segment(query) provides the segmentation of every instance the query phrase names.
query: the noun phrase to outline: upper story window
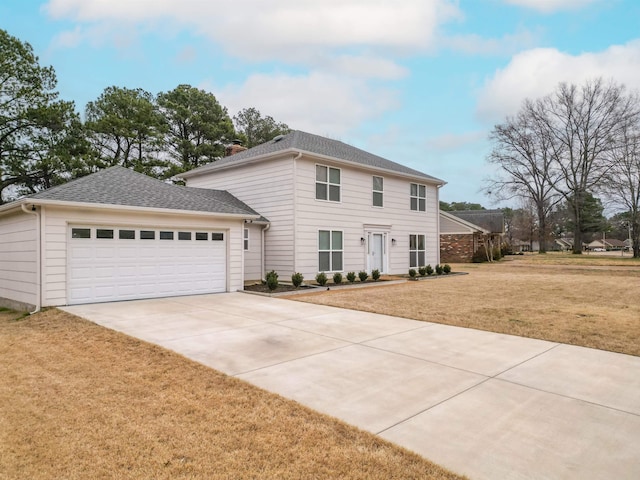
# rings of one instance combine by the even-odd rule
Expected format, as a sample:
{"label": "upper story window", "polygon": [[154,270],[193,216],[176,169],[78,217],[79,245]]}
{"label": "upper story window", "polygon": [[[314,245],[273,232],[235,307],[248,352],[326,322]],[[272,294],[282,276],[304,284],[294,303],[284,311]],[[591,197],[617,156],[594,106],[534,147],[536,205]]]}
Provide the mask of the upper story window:
{"label": "upper story window", "polygon": [[336,202],[340,202],[341,198],[341,173],[340,169],[321,165],[316,165],[316,199],[321,200],[326,200]]}
{"label": "upper story window", "polygon": [[411,210],[418,211],[426,211],[426,187],[425,185],[410,183],[410,204]]}
{"label": "upper story window", "polygon": [[373,176],[372,189],[372,205],[376,207],[383,207],[383,199],[384,181],[383,177],[377,176]]}

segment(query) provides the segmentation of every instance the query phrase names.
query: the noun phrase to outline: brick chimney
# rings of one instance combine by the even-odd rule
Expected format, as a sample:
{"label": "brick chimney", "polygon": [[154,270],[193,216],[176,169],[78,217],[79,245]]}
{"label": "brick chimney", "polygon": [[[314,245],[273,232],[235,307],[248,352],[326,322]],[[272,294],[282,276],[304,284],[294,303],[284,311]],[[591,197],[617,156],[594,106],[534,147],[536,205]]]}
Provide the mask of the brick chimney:
{"label": "brick chimney", "polygon": [[227,157],[243,151],[248,149],[246,147],[242,146],[242,142],[241,141],[236,139],[237,140],[233,140],[232,144],[226,147],[225,152],[225,156]]}

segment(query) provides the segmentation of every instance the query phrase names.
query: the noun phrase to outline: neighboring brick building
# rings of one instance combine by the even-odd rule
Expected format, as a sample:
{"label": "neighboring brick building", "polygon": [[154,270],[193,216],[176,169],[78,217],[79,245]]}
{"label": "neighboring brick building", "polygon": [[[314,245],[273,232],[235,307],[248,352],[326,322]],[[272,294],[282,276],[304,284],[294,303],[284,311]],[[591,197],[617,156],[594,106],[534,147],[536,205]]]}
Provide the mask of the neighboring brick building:
{"label": "neighboring brick building", "polygon": [[441,263],[466,263],[471,262],[474,254],[479,248],[490,248],[500,245],[504,230],[504,221],[502,212],[498,210],[476,210],[472,211],[454,211],[450,212],[440,211],[440,251]]}

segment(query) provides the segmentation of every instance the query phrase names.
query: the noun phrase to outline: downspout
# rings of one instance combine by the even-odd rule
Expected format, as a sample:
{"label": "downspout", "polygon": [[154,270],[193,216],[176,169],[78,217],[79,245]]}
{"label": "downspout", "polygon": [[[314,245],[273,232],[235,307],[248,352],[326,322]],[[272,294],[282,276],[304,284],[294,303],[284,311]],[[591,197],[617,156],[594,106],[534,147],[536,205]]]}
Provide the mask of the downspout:
{"label": "downspout", "polygon": [[440,188],[444,185],[436,185],[436,210],[437,214],[436,219],[436,235],[437,243],[436,241],[437,247],[437,264],[440,264],[441,260],[441,247],[440,224],[440,213],[439,198],[439,194]]}
{"label": "downspout", "polygon": [[21,208],[24,213],[31,214],[36,216],[36,250],[37,248],[36,257],[36,301],[35,310],[28,313],[33,314],[38,313],[41,309],[41,279],[42,275],[41,270],[41,247],[40,234],[41,230],[40,217],[40,213],[32,203],[32,210],[26,209],[26,204],[21,204]]}
{"label": "downspout", "polygon": [[297,252],[296,247],[297,225],[297,191],[296,187],[297,181],[297,161],[302,157],[302,152],[298,152],[298,153],[293,159],[293,182],[292,186],[293,190],[292,194],[293,196],[292,202],[293,212],[293,243],[292,241],[293,259],[292,263],[293,273],[297,273],[296,266]]}
{"label": "downspout", "polygon": [[265,233],[270,227],[271,225],[272,224],[268,223],[262,228],[261,233],[261,279],[264,280],[265,278]]}

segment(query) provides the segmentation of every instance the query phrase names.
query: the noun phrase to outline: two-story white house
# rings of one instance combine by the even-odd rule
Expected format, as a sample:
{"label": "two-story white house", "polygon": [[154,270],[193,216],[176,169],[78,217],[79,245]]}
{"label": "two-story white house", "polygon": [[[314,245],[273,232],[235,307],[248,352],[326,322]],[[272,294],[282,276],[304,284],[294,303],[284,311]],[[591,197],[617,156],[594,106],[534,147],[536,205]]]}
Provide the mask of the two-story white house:
{"label": "two-story white house", "polygon": [[276,270],[283,280],[300,271],[310,281],[319,272],[331,273],[378,269],[381,273],[402,274],[412,267],[439,263],[438,190],[443,181],[340,142],[296,130],[266,143],[183,174],[188,186],[171,185],[121,167],[112,167],[4,205],[0,205],[0,304],[32,309],[51,306],[242,290],[246,281],[264,278],[265,271]]}
{"label": "two-story white house", "polygon": [[256,147],[230,156],[181,175],[189,187],[221,189],[226,190],[264,216],[269,222],[249,222],[244,229],[244,280],[263,279],[265,271],[275,270],[283,279],[298,271],[310,280],[319,272],[378,271],[393,274],[406,273],[409,268],[439,263],[439,189],[444,181],[338,141],[300,131],[293,131]]}

